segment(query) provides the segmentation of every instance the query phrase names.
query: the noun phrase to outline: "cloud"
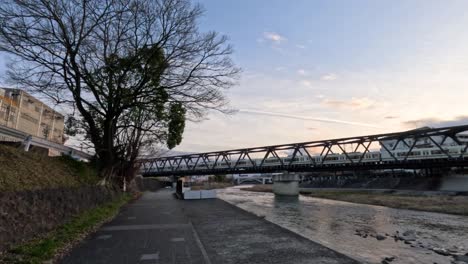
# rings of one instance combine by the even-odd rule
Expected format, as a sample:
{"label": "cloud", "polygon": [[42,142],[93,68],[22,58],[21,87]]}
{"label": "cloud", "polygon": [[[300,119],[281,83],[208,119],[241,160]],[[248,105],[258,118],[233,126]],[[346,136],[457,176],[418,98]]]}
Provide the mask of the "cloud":
{"label": "cloud", "polygon": [[323,99],[322,104],[327,106],[330,107],[342,108],[359,109],[367,109],[373,107],[376,103],[375,101],[366,97],[360,98],[354,98],[354,97],[349,100],[341,100]]}
{"label": "cloud", "polygon": [[412,128],[417,128],[426,126],[431,127],[444,127],[453,126],[468,125],[468,115],[462,115],[464,116],[459,116],[453,119],[445,120],[444,120],[437,118],[432,117],[430,118],[425,118],[413,120],[405,121],[403,123],[404,126]]}
{"label": "cloud", "polygon": [[276,66],[275,71],[283,71],[287,68],[280,66],[278,67],[277,68]]}
{"label": "cloud", "polygon": [[254,115],[258,115],[276,117],[292,119],[300,120],[311,121],[326,123],[342,124],[347,125],[366,127],[377,128],[381,128],[372,124],[357,122],[341,120],[324,118],[316,118],[293,115],[287,113],[269,112],[255,110],[247,109],[240,109],[238,112],[240,113]]}
{"label": "cloud", "polygon": [[313,84],[309,81],[307,80],[304,80],[300,81],[300,84],[303,86],[309,87]]}
{"label": "cloud", "polygon": [[396,119],[399,117],[397,116],[385,116],[384,119]]}
{"label": "cloud", "polygon": [[303,69],[299,69],[297,72],[298,74],[304,76],[308,75],[308,72],[307,71]]}
{"label": "cloud", "polygon": [[301,45],[299,44],[295,46],[300,49],[304,49],[307,47],[305,45]]}
{"label": "cloud", "polygon": [[326,81],[332,81],[337,79],[338,77],[337,75],[333,73],[328,73],[330,74],[326,74],[321,77],[321,80]]}
{"label": "cloud", "polygon": [[264,32],[263,34],[263,38],[267,40],[272,41],[274,43],[278,44],[287,40],[286,38],[277,33],[273,32]]}

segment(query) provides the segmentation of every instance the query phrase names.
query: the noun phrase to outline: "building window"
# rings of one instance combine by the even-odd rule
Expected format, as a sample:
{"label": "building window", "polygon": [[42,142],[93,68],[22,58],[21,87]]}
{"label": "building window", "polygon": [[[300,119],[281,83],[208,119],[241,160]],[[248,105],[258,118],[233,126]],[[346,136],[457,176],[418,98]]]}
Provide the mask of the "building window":
{"label": "building window", "polygon": [[38,123],[38,120],[32,117],[25,113],[21,113],[21,117],[24,119],[33,123],[36,124]]}

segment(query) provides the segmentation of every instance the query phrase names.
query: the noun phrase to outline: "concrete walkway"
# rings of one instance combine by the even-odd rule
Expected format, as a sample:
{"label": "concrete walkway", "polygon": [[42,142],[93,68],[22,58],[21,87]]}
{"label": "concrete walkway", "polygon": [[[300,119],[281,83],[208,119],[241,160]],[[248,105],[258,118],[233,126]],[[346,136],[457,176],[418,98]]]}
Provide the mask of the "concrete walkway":
{"label": "concrete walkway", "polygon": [[358,263],[347,257],[297,235],[291,232],[218,199],[183,201],[174,199],[170,190],[163,190],[153,193],[147,192],[137,201],[125,207],[114,220],[104,226],[87,238],[78,246],[62,259],[61,263],[139,263],[143,264],[156,263],[203,263],[207,264],[230,263],[279,263]]}

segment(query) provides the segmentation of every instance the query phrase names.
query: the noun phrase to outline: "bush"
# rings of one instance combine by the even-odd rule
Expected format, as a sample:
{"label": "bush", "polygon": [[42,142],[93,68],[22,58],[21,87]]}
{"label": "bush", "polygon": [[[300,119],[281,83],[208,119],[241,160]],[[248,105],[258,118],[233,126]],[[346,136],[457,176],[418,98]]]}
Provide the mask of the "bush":
{"label": "bush", "polygon": [[225,182],[226,180],[226,175],[215,175],[214,177],[214,181],[217,182]]}

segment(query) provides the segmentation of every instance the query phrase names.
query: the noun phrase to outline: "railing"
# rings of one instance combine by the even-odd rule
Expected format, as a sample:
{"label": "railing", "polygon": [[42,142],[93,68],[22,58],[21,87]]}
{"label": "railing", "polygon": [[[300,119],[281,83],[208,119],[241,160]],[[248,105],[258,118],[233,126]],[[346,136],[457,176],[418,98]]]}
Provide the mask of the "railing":
{"label": "railing", "polygon": [[[402,132],[362,136],[288,144],[202,153],[140,160],[142,175],[147,176],[192,175],[223,173],[272,172],[286,170],[297,171],[363,169],[408,168],[421,168],[435,166],[468,166],[468,135],[460,136],[462,132],[468,132],[468,125],[440,128],[426,128]],[[288,156],[282,156],[282,152],[288,152]]]}
{"label": "railing", "polygon": [[8,141],[23,142],[29,138],[30,138],[30,143],[31,145],[49,149],[53,149],[61,153],[72,156],[76,156],[85,159],[90,159],[94,156],[87,153],[73,148],[44,139],[37,137],[29,135],[28,133],[11,128],[1,125],[0,126],[0,135],[13,139]]}

